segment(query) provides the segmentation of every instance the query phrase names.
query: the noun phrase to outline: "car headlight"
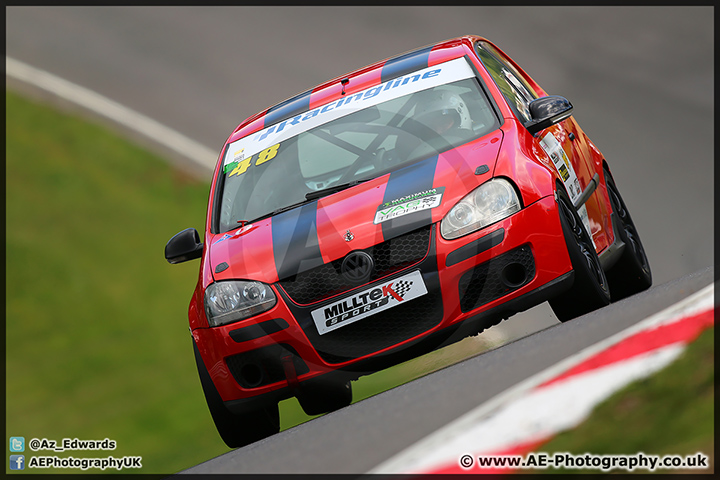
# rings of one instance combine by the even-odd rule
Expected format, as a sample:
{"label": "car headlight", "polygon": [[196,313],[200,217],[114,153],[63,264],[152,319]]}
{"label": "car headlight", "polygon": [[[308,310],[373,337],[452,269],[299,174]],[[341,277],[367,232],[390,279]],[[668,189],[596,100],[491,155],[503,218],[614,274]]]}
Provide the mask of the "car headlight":
{"label": "car headlight", "polygon": [[450,210],[441,221],[441,233],[444,239],[454,239],[478,230],[518,212],[521,208],[519,198],[513,186],[506,180],[496,177],[480,186],[467,195]]}
{"label": "car headlight", "polygon": [[217,282],[209,285],[205,292],[204,299],[206,315],[210,326],[220,326],[244,319],[268,310],[276,304],[276,297],[269,285],[254,281],[243,281],[239,280]]}

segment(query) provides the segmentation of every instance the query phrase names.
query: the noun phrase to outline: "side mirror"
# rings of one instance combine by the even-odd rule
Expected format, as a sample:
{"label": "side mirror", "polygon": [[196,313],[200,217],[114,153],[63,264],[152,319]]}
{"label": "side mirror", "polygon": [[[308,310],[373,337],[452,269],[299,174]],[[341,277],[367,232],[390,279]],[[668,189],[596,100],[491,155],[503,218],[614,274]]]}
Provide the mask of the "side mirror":
{"label": "side mirror", "polygon": [[532,117],[532,119],[526,126],[529,132],[534,135],[538,132],[550,126],[560,122],[571,116],[573,108],[572,104],[565,97],[554,95],[534,99],[529,105],[529,109]]}
{"label": "side mirror", "polygon": [[198,232],[195,228],[188,228],[173,236],[166,245],[165,250],[165,258],[170,264],[175,264],[202,257],[203,247],[203,243],[200,242],[200,238]]}

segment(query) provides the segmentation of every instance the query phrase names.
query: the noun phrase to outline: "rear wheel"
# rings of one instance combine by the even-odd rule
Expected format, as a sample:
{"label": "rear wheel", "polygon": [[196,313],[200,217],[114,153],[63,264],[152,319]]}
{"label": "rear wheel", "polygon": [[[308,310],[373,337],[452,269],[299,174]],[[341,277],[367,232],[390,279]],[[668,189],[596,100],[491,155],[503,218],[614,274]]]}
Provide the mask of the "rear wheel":
{"label": "rear wheel", "polygon": [[301,390],[297,396],[299,402],[304,411],[308,415],[317,415],[331,412],[350,405],[352,401],[352,390],[350,381],[328,380],[319,378],[309,380],[301,385]]}
{"label": "rear wheel", "polygon": [[201,357],[197,346],[193,340],[195,357],[202,388],[205,395],[206,401],[217,430],[221,437],[228,447],[235,448],[244,446],[279,432],[279,409],[277,403],[262,408],[249,411],[242,414],[236,414],[227,409],[213,383]]}
{"label": "rear wheel", "polygon": [[647,289],[652,285],[652,276],[649,264],[644,248],[628,210],[619,192],[609,171],[603,169],[609,197],[615,214],[614,219],[618,220],[617,229],[620,238],[625,244],[625,248],[620,258],[614,266],[608,271],[607,276],[609,282],[612,301],[616,301]]}
{"label": "rear wheel", "polygon": [[574,271],[574,281],[572,287],[561,295],[549,301],[550,306],[557,317],[562,323],[604,306],[610,304],[610,294],[606,277],[599,260],[590,236],[575,209],[564,190],[558,188],[557,195],[558,209],[568,251]]}

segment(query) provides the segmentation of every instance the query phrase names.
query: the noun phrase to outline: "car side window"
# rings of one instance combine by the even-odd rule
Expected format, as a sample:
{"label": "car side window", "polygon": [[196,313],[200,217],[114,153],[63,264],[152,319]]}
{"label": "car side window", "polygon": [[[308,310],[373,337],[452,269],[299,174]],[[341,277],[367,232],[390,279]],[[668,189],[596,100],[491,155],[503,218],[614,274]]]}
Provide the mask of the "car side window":
{"label": "car side window", "polygon": [[526,83],[522,77],[512,65],[502,60],[500,56],[493,52],[494,48],[491,45],[484,42],[477,42],[476,49],[478,55],[513,110],[521,121],[526,122],[531,121],[531,115],[529,111],[529,103],[538,97],[532,87]]}

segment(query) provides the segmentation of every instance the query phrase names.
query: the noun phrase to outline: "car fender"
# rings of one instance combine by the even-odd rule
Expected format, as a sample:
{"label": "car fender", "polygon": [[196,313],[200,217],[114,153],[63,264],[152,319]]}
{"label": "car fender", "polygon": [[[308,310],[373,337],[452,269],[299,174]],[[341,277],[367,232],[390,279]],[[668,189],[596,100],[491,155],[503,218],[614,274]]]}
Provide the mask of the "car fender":
{"label": "car fender", "polygon": [[525,207],[543,198],[554,194],[557,175],[551,160],[539,145],[538,141],[521,125],[515,120],[507,120],[502,127],[505,138],[496,163],[493,177],[506,177],[512,179],[519,189]]}
{"label": "car fender", "polygon": [[207,328],[209,325],[204,312],[204,300],[203,296],[205,290],[214,280],[212,272],[208,267],[210,264],[210,256],[208,239],[209,235],[205,234],[205,242],[198,278],[188,309],[188,314],[189,324],[191,331],[197,328]]}

